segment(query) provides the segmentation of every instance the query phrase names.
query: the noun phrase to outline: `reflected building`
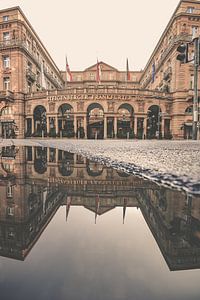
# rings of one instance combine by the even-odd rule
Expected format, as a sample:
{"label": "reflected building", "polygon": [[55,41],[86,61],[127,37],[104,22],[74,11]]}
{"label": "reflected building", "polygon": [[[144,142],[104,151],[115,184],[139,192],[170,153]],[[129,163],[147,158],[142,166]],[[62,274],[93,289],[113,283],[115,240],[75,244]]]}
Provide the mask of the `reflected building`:
{"label": "reflected building", "polygon": [[176,270],[200,268],[200,199],[177,191],[162,187],[150,181],[128,175],[88,160],[82,156],[53,148],[33,147],[20,147],[10,146],[1,149],[0,178],[0,255],[20,260],[24,260],[61,205],[66,207],[66,221],[69,215],[71,206],[81,206],[94,213],[94,223],[101,216],[117,207],[122,207],[122,220],[124,221],[126,213],[126,208],[136,207],[140,209],[168,265],[170,270]]}

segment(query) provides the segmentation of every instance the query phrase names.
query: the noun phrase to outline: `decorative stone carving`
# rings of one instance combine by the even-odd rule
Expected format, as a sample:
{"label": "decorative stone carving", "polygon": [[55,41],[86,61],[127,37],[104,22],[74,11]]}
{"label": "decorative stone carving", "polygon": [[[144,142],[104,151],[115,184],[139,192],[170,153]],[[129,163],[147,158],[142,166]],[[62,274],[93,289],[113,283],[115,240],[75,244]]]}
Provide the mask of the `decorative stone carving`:
{"label": "decorative stone carving", "polygon": [[138,104],[138,112],[144,112],[144,101],[140,102]]}
{"label": "decorative stone carving", "polygon": [[49,103],[49,112],[55,112],[55,103]]}
{"label": "decorative stone carving", "polygon": [[78,102],[77,103],[77,111],[83,111],[84,109],[84,102],[82,101]]}
{"label": "decorative stone carving", "polygon": [[108,112],[114,112],[114,102],[108,102]]}

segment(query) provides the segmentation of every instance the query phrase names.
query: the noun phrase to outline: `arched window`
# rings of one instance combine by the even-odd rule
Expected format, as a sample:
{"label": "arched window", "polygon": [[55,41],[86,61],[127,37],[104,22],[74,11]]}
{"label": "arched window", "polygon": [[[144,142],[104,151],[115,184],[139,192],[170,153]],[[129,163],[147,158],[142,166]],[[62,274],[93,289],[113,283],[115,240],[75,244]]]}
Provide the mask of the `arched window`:
{"label": "arched window", "polygon": [[188,107],[187,108],[185,111],[185,113],[190,114],[194,113],[193,112],[193,106],[192,105]]}

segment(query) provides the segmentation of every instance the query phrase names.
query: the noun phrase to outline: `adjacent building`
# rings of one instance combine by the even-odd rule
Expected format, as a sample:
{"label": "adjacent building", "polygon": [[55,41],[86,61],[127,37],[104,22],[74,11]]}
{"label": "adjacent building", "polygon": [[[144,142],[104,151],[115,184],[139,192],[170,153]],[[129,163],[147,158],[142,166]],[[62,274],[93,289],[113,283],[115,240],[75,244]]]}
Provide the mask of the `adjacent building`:
{"label": "adjacent building", "polygon": [[[19,7],[10,8],[0,11],[0,69],[1,73],[0,88],[0,135],[5,138],[15,137],[20,138],[45,137],[103,139],[128,138],[141,138],[190,139],[192,135],[192,126],[194,75],[194,52],[193,37],[199,35],[200,7],[200,1],[192,1],[181,0],[178,5],[144,69],[140,71],[120,71],[104,62],[100,62],[82,71],[71,71],[72,81],[67,81],[66,71],[59,70],[40,39]],[[177,59],[177,47],[184,42],[190,42],[189,51],[190,63],[182,64]],[[101,73],[100,80],[97,80],[97,71],[100,67]]]}

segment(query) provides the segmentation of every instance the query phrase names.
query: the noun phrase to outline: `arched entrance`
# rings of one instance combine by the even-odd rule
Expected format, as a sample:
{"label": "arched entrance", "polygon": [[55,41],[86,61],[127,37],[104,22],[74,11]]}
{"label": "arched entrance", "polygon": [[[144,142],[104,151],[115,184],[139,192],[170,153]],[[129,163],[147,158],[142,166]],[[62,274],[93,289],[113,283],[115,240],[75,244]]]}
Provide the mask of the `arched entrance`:
{"label": "arched entrance", "polygon": [[125,139],[134,138],[134,110],[132,106],[128,104],[125,103],[120,106],[118,110],[117,125],[117,137],[121,139]]}
{"label": "arched entrance", "polygon": [[103,108],[100,104],[96,103],[90,104],[87,110],[87,138],[90,139],[103,139],[104,137],[104,112]]}
{"label": "arched entrance", "polygon": [[[15,133],[16,127],[15,120],[14,120],[12,108],[9,106],[4,106],[1,111],[1,129],[0,127],[1,136],[6,139],[9,138],[15,138],[16,134]],[[4,105],[3,103],[2,105]]]}
{"label": "arched entrance", "polygon": [[46,110],[44,106],[40,105],[35,107],[33,115],[34,119],[34,136],[39,137],[46,137],[47,135],[47,125]]}
{"label": "arched entrance", "polygon": [[74,113],[73,108],[70,104],[66,104],[66,103],[60,106],[58,110],[58,133],[60,137],[69,137],[67,138],[73,137],[75,136],[74,127]]}
{"label": "arched entrance", "polygon": [[154,105],[150,107],[149,108],[147,114],[147,136],[145,136],[149,139],[162,138],[162,125],[161,110],[159,106],[158,105]]}

